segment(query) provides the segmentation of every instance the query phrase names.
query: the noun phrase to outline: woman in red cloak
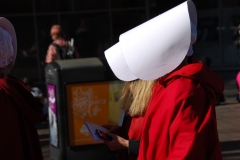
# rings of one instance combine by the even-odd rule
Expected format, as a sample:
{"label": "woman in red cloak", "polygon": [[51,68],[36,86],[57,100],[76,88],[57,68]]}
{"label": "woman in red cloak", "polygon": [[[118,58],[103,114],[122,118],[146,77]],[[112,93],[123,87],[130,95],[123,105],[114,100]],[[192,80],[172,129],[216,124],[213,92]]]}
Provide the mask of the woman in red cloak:
{"label": "woman in red cloak", "polygon": [[[114,140],[105,142],[111,150],[120,150],[119,155],[119,159],[158,160],[222,160],[218,136],[215,108],[216,103],[224,88],[224,84],[222,79],[208,67],[201,62],[197,61],[192,55],[193,54],[192,45],[196,41],[197,33],[196,28],[197,24],[195,7],[192,1],[189,0],[166,13],[162,17],[161,15],[125,33],[120,36],[120,42],[104,52],[111,68],[117,77],[122,80],[127,81],[123,90],[123,94],[122,99],[124,103],[125,116],[122,127],[106,126],[109,130],[109,134]],[[166,32],[179,18],[183,22],[178,26],[178,30],[168,30],[172,33]],[[150,34],[145,34],[144,30]],[[179,37],[173,37],[178,34]],[[159,35],[165,35],[160,38]],[[141,38],[135,39],[136,36]],[[164,42],[169,39],[169,42]],[[146,29],[152,27],[147,31]]]}
{"label": "woman in red cloak", "polygon": [[15,32],[14,28],[11,23],[6,18],[0,17],[0,83],[0,99],[1,103],[0,110],[0,125],[1,129],[0,136],[1,140],[0,145],[0,160],[42,160],[43,158],[40,144],[37,131],[35,124],[40,121],[43,115],[42,109],[43,105],[35,99],[31,93],[22,81],[15,78],[10,75],[10,72],[15,62],[17,50],[17,44]]}

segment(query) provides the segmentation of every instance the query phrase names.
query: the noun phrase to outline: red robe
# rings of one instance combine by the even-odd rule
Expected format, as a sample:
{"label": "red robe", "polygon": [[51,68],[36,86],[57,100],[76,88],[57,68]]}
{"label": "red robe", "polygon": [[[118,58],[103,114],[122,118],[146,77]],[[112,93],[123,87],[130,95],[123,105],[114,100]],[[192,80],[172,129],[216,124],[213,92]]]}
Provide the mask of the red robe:
{"label": "red robe", "polygon": [[42,160],[43,158],[40,144],[37,131],[35,124],[41,119],[43,115],[42,108],[42,104],[35,100],[31,93],[27,88],[23,82],[12,77],[7,78],[0,78],[0,124],[1,129],[0,134],[0,140],[1,138],[0,147],[0,160]]}
{"label": "red robe", "polygon": [[[146,160],[220,160],[222,159],[218,136],[216,117],[215,109],[215,105],[224,88],[224,84],[221,78],[207,67],[200,62],[187,65],[173,72],[163,79],[160,79],[155,85],[153,89],[153,95],[144,117],[131,118],[133,120],[128,120],[129,124],[133,123],[136,125],[129,125],[128,138],[133,139],[140,140],[139,156],[131,159]],[[126,124],[123,125],[124,129],[128,128]]]}

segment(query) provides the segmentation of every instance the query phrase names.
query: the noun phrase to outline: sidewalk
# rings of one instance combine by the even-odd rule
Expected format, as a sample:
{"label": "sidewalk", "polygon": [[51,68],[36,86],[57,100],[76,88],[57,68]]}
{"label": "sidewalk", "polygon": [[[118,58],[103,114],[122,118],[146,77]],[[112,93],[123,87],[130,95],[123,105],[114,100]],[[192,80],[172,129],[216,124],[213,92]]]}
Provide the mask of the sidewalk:
{"label": "sidewalk", "polygon": [[236,97],[237,91],[235,79],[235,73],[229,73],[224,76],[223,76],[225,83],[225,87],[224,94],[226,101],[217,106],[216,107],[216,111],[218,127],[219,136],[221,148],[222,150],[223,160],[240,160],[240,103],[237,102]]}
{"label": "sidewalk", "polygon": [[[225,84],[224,96],[226,101],[216,106],[216,111],[218,127],[219,136],[221,148],[222,150],[223,160],[240,160],[240,103],[237,102],[236,97],[237,92],[235,80],[235,76],[236,72],[227,72],[229,73],[219,74],[224,80]],[[45,160],[50,160],[49,139],[49,135],[48,122],[44,122],[46,123],[41,123],[37,125],[39,135],[43,153],[44,159]]]}

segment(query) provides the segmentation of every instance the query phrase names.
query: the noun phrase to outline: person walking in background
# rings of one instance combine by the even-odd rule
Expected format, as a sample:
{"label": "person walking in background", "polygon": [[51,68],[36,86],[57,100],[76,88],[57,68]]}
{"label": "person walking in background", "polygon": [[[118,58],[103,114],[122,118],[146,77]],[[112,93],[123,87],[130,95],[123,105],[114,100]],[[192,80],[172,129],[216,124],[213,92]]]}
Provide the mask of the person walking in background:
{"label": "person walking in background", "polygon": [[10,75],[10,71],[14,65],[17,53],[17,43],[15,31],[13,26],[10,21],[3,17],[1,17],[0,20],[0,84],[0,99],[1,103],[0,108],[0,125],[1,129],[0,136],[0,160],[43,160],[43,158],[40,144],[37,131],[35,124],[40,121],[43,115],[42,108],[42,104],[37,101],[33,96],[26,86],[21,80],[17,79]]}
{"label": "person walking in background", "polygon": [[76,49],[75,50],[73,39],[70,40],[72,41],[69,41],[65,38],[64,33],[61,26],[59,25],[54,25],[51,27],[50,34],[53,41],[49,46],[48,48],[45,62],[48,63],[58,60],[69,59],[80,58],[80,56]]}
{"label": "person walking in background", "polygon": [[[124,120],[122,127],[110,126],[105,127],[110,130],[107,134],[113,137],[112,141],[105,141],[105,144],[112,150],[118,150],[125,151],[125,156],[134,150],[134,156],[129,156],[128,159],[149,160],[163,160],[167,159],[175,160],[179,159],[190,160],[221,160],[222,158],[218,135],[215,108],[217,102],[224,89],[224,83],[222,79],[208,67],[201,62],[196,60],[193,56],[192,45],[196,42],[197,32],[196,30],[197,22],[196,10],[193,2],[189,0],[171,10],[127,32],[120,35],[120,41],[109,49],[105,51],[106,58],[112,70],[117,77],[126,82],[123,92],[124,108],[126,114]],[[174,24],[178,24],[178,30],[172,29]],[[182,22],[181,24],[176,22],[178,20]],[[150,33],[145,34],[146,31]]]}

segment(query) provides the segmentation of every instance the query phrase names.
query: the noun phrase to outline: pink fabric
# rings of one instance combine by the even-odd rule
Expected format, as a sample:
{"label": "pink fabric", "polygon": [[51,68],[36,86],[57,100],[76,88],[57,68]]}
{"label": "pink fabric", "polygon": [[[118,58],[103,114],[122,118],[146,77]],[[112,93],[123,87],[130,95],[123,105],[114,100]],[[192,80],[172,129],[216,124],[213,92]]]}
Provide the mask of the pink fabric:
{"label": "pink fabric", "polygon": [[56,48],[52,45],[50,45],[48,49],[45,62],[48,63],[52,62],[56,60],[57,54]]}
{"label": "pink fabric", "polygon": [[238,86],[238,92],[240,95],[240,71],[239,71],[236,77],[236,81]]}

